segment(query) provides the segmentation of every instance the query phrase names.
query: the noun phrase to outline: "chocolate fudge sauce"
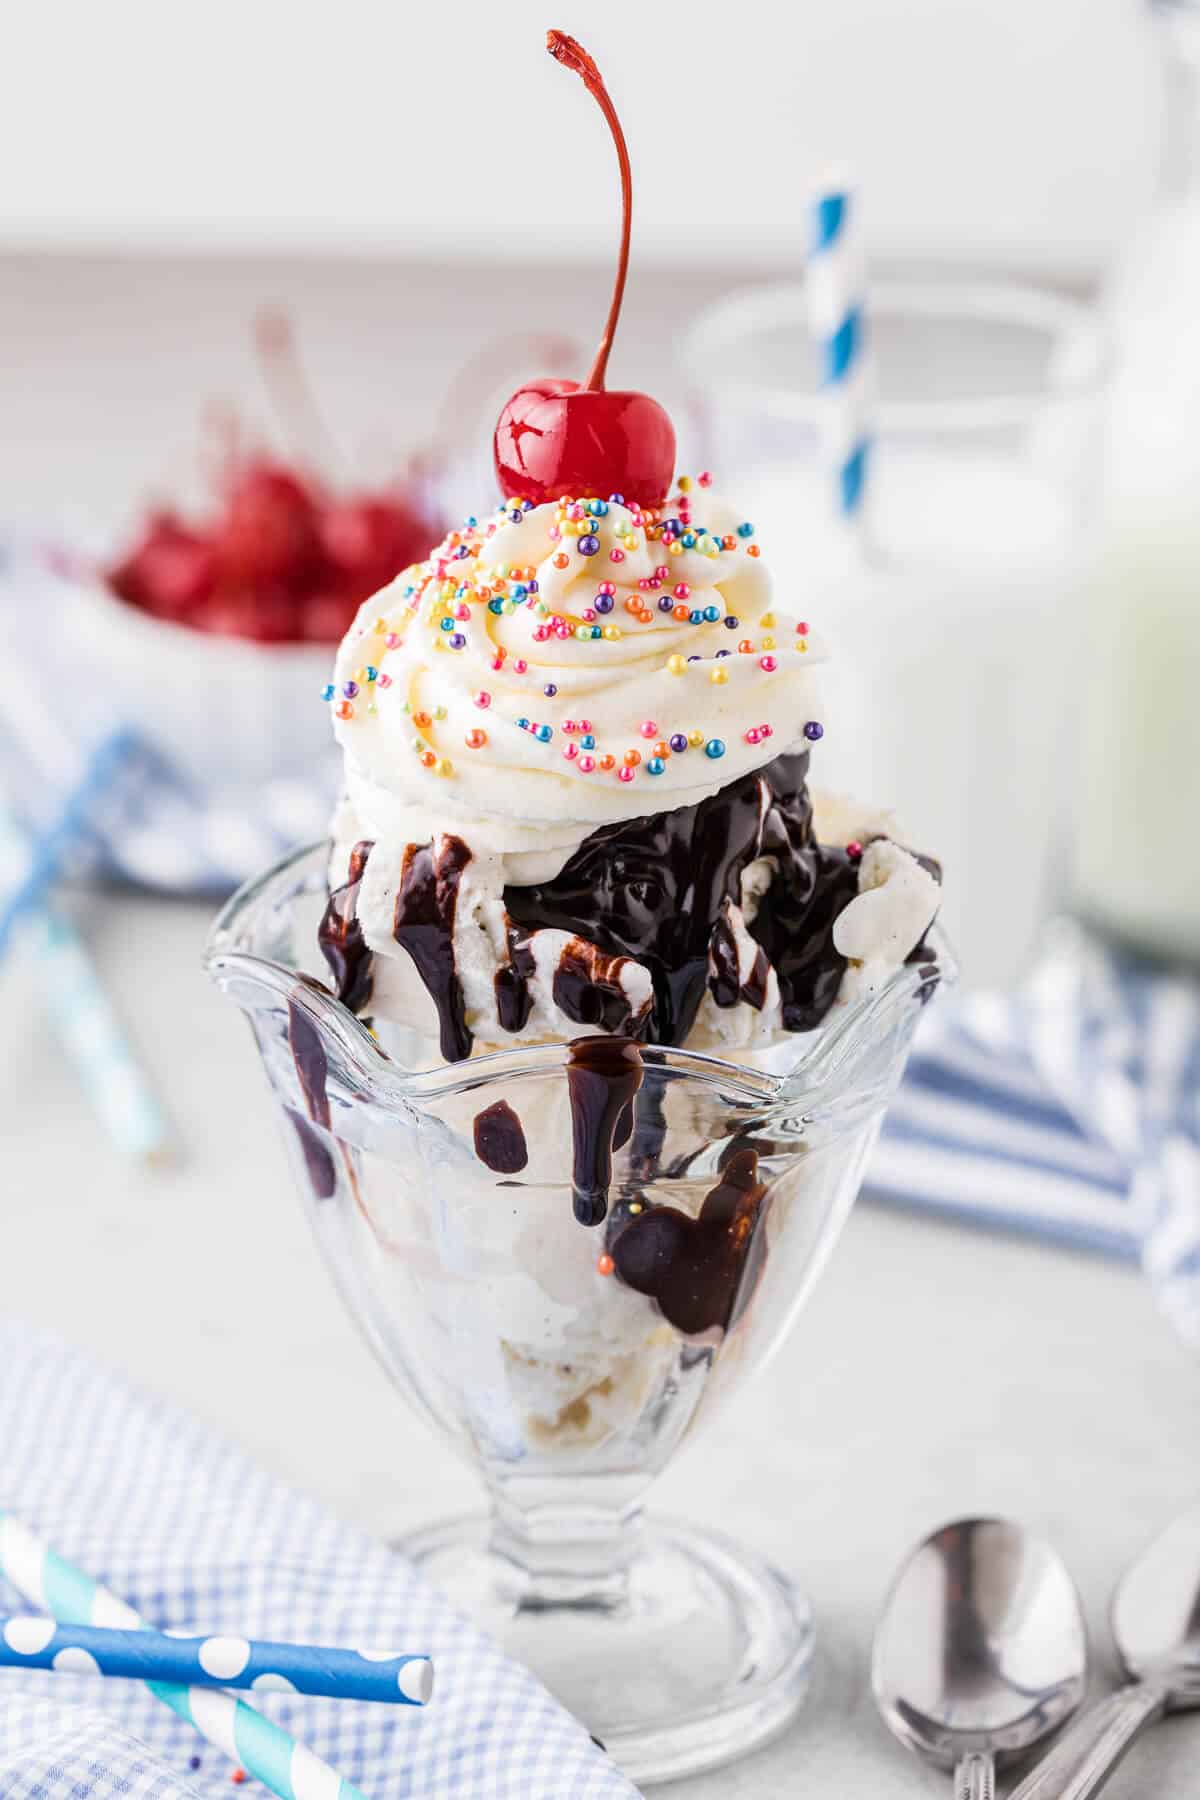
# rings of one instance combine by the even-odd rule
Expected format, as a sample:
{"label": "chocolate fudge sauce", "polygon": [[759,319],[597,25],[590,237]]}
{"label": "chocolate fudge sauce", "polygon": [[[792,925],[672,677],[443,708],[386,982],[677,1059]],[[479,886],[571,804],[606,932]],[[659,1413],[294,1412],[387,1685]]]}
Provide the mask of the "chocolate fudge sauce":
{"label": "chocolate fudge sauce", "polygon": [[607,1211],[613,1151],[627,1141],[633,1127],[633,1102],[644,1077],[639,1045],[627,1037],[591,1036],[574,1040],[568,1047],[567,1077],[571,1109],[573,1145],[573,1199],[575,1216],[582,1225],[592,1226],[603,1222]]}
{"label": "chocolate fudge sauce", "polygon": [[357,902],[362,879],[373,844],[371,840],[363,840],[355,845],[350,857],[347,881],[331,893],[318,930],[319,946],[332,975],[336,997],[354,1013],[361,1012],[369,1002],[372,985],[372,954],[365,942],[357,913]]}
{"label": "chocolate fudge sauce", "polygon": [[[685,1043],[706,990],[722,1008],[742,1001],[762,1010],[771,966],[778,976],[784,1028],[799,1032],[817,1025],[834,1002],[846,964],[832,942],[835,919],[857,892],[857,863],[845,850],[816,843],[806,782],[808,752],[792,752],[733,782],[702,802],[591,832],[553,881],[504,890],[509,961],[494,976],[499,1024],[517,1035],[529,1020],[534,960],[528,940],[539,928],[556,927],[572,935],[553,979],[554,1001],[573,1022],[670,1046]],[[453,935],[458,886],[471,853],[461,838],[447,834],[407,850],[395,905],[394,937],[410,954],[437,1009],[442,1053],[449,1062],[469,1057],[473,1042],[455,961]],[[345,1004],[361,1008],[370,994],[371,962],[356,915],[357,892],[371,844],[356,845],[347,883],[332,894],[321,929],[321,943]],[[749,974],[742,980],[729,908],[741,905],[742,872],[758,858],[772,859],[776,867],[747,928],[758,949]],[[619,976],[624,959],[635,959],[650,972],[654,993],[648,1017],[636,1022]]]}
{"label": "chocolate fudge sauce", "polygon": [[806,782],[808,753],[795,751],[736,781],[695,805],[602,828],[590,834],[552,882],[504,890],[508,916],[528,932],[551,925],[588,940],[610,957],[631,956],[650,970],[655,996],[644,1034],[649,1042],[678,1045],[686,1041],[707,987],[720,1006],[743,998],[761,1006],[766,992],[766,965],[758,961],[744,985],[737,979],[737,955],[726,913],[728,904],[741,905],[741,873],[760,856],[777,859],[778,866],[748,929],[779,979],[784,1027],[795,1032],[815,1026],[833,1003],[846,963],[832,942],[833,923],[857,890],[857,867],[845,851],[816,843]]}
{"label": "chocolate fudge sauce", "polygon": [[495,1172],[508,1176],[520,1172],[528,1164],[528,1146],[519,1116],[506,1101],[501,1100],[480,1111],[473,1121],[473,1136],[476,1153],[484,1164]]}
{"label": "chocolate fudge sauce", "polygon": [[727,1157],[720,1180],[704,1200],[697,1219],[673,1207],[636,1201],[621,1208],[626,1223],[615,1222],[609,1245],[615,1274],[631,1288],[655,1300],[667,1320],[683,1333],[696,1334],[715,1328],[730,1329],[750,1301],[767,1254],[762,1222],[768,1191],[759,1179],[757,1153],[742,1147]]}
{"label": "chocolate fudge sauce", "polygon": [[528,942],[528,935],[515,927],[510,919],[506,919],[508,963],[499,969],[493,979],[499,1023],[505,1031],[516,1034],[523,1030],[532,1008],[530,984],[535,971],[534,957]]}
{"label": "chocolate fudge sauce", "polygon": [[323,1139],[312,1127],[309,1120],[329,1131],[331,1122],[327,1091],[327,1059],[318,1029],[294,1002],[288,1001],[288,1035],[297,1076],[309,1115],[308,1120],[292,1109],[288,1111],[299,1140],[315,1196],[319,1199],[330,1198],[336,1189],[336,1172],[331,1152]]}
{"label": "chocolate fudge sauce", "polygon": [[464,999],[453,946],[453,933],[459,887],[464,870],[472,858],[470,850],[460,838],[445,833],[426,845],[408,845],[394,907],[393,934],[397,943],[409,953],[438,1011],[441,1054],[450,1063],[470,1056],[473,1038],[466,1021]]}
{"label": "chocolate fudge sauce", "polygon": [[610,956],[582,939],[574,938],[563,950],[552,984],[553,998],[564,1014],[575,1023],[597,1027],[613,1035],[628,1035],[633,1019],[633,1010],[619,978],[629,959],[623,956]]}

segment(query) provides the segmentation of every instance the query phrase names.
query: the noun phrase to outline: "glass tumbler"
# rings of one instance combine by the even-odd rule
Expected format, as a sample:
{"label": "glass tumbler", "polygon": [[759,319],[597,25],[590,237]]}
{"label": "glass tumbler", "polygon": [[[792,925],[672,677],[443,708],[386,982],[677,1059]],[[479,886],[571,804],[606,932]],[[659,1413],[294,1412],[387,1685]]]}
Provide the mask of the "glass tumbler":
{"label": "glass tumbler", "polygon": [[[282,1117],[299,1190],[335,1282],[369,1343],[408,1401],[480,1472],[490,1509],[477,1517],[437,1522],[402,1546],[445,1589],[547,1682],[638,1783],[675,1777],[740,1755],[784,1727],[804,1695],[813,1641],[809,1607],[795,1587],[738,1541],[643,1515],[645,1492],[685,1439],[772,1354],[799,1311],[845,1220],[922,1006],[950,965],[938,935],[875,994],[836,1011],[822,1028],[774,1051],[774,1068],[598,1037],[477,1056],[458,1065],[422,1066],[429,1048],[388,1027],[389,1054],[320,981],[315,932],[326,895],[324,846],[297,852],[242,890],[221,913],[207,950],[209,972],[247,1013]],[[595,1173],[608,1196],[597,1223],[577,1221],[572,1183],[585,1163],[595,1220]]]}
{"label": "glass tumbler", "polygon": [[1104,337],[1089,309],[1055,293],[1017,284],[960,279],[944,273],[871,282],[867,305],[869,462],[860,525],[851,530],[840,513],[827,450],[836,397],[821,388],[802,282],[762,286],[730,295],[695,320],[681,347],[700,450],[722,491],[735,492],[791,594],[804,600],[830,647],[821,781],[897,810],[904,840],[939,858],[948,872],[942,915],[973,985],[1006,985],[1024,972],[1045,914],[1058,899],[1078,676],[1076,598],[1088,549],[1107,356]]}

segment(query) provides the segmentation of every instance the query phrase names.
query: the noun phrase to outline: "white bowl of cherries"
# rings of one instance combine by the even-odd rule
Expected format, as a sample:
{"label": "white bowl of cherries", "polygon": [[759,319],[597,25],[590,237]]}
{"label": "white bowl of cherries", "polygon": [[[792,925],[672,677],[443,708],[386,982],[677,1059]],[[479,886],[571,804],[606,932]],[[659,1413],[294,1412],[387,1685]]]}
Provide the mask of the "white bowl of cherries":
{"label": "white bowl of cherries", "polygon": [[201,788],[232,784],[248,786],[301,775],[329,745],[328,711],[319,701],[336,646],[363,600],[428,551],[446,529],[429,495],[411,478],[381,491],[339,490],[275,456],[254,454],[227,471],[208,516],[195,521],[166,506],[151,511],[116,557],[87,567],[72,558],[60,561],[59,574],[71,584],[73,637],[93,670],[103,670],[114,709],[186,779]]}

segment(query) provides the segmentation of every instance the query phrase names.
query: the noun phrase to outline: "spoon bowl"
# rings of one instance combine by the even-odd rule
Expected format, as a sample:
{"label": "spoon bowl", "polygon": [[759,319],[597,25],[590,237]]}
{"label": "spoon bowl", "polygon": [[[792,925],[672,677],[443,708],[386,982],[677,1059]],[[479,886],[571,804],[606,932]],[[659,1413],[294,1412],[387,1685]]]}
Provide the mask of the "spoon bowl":
{"label": "spoon bowl", "polygon": [[1200,1508],[1195,1508],[1169,1525],[1131,1564],[1115,1589],[1111,1606],[1111,1628],[1128,1679],[1128,1685],[1095,1704],[1015,1790],[1009,1800],[1093,1800],[1139,1736],[1166,1713],[1200,1706]]}
{"label": "spoon bowl", "polygon": [[[896,1576],[876,1634],[872,1668],[872,1688],[885,1722],[900,1740],[940,1766],[960,1768],[960,1792],[990,1792],[990,1764],[1014,1759],[1057,1728],[1076,1710],[1083,1696],[1087,1669],[1087,1639],[1078,1595],[1067,1569],[1050,1545],[1007,1520],[982,1518],[956,1521],[935,1532],[914,1550]],[[980,1778],[975,1788],[963,1783],[963,1762],[973,1764]]]}
{"label": "spoon bowl", "polygon": [[1200,1507],[1178,1518],[1147,1547],[1126,1572],[1114,1591],[1110,1612],[1113,1637],[1126,1672],[1133,1681],[1161,1683],[1166,1692],[1168,1708],[1179,1709],[1200,1705],[1200,1511]]}

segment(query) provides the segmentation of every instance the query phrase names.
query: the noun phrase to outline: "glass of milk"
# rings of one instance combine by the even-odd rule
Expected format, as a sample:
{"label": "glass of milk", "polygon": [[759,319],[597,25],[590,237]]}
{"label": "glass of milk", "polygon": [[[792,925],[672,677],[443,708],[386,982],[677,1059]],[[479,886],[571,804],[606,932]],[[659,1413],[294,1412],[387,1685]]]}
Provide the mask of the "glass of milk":
{"label": "glass of milk", "polygon": [[861,527],[850,527],[837,509],[834,477],[825,452],[830,396],[818,390],[817,354],[807,329],[803,283],[765,286],[730,296],[696,320],[683,345],[698,445],[717,485],[747,508],[775,574],[828,643],[826,734],[815,759],[817,782],[895,810],[905,842],[944,861],[944,921],[960,947],[965,980],[975,986],[1011,983],[1029,960],[1039,924],[1056,896],[1066,783],[1062,770],[1071,727],[1071,617],[1093,498],[1096,430],[1104,371],[1103,341],[1086,307],[1032,287],[940,277],[880,280],[871,287],[869,337],[877,396],[877,418]]}
{"label": "glass of milk", "polygon": [[1108,283],[1102,310],[1113,342],[1113,374],[1102,436],[1102,521],[1095,563],[1086,591],[1080,674],[1084,701],[1075,827],[1073,884],[1077,908],[1091,923],[1138,949],[1200,966],[1200,837],[1195,796],[1200,760],[1200,5],[1196,0],[1158,0],[1168,98],[1166,152],[1159,197]]}

